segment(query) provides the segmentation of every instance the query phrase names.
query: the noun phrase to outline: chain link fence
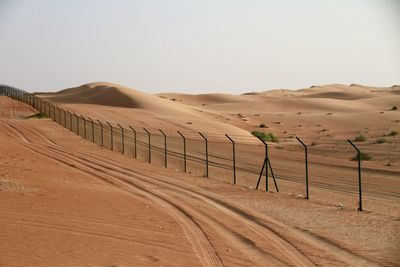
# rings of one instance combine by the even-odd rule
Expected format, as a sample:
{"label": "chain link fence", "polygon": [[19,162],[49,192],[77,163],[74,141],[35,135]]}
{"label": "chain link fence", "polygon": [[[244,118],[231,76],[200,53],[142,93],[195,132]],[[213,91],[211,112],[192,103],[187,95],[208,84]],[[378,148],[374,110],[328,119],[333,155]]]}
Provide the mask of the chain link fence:
{"label": "chain link fence", "polygon": [[[302,199],[311,199],[339,207],[363,210],[396,217],[400,217],[400,138],[397,131],[388,132],[385,137],[373,136],[366,140],[350,140],[354,147],[346,140],[327,138],[314,139],[291,136],[278,136],[279,142],[264,143],[255,137],[248,136],[199,133],[146,128],[136,125],[121,125],[114,122],[104,122],[74,113],[20,89],[1,85],[0,94],[5,95],[28,104],[45,114],[56,122],[85,139],[96,144],[139,160],[194,174],[198,176],[209,177],[225,182],[268,191],[277,191]],[[360,169],[358,163],[358,155],[360,159]]]}

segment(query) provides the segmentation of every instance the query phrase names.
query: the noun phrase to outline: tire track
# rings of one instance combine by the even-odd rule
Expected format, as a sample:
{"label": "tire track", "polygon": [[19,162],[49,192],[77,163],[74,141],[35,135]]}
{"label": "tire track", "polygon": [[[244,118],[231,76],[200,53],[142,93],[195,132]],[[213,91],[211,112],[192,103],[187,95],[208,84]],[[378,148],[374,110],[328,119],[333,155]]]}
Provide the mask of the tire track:
{"label": "tire track", "polygon": [[[128,191],[131,192],[144,195],[158,205],[165,208],[172,218],[174,218],[183,230],[185,235],[193,247],[196,254],[204,266],[223,266],[222,262],[210,241],[206,233],[196,221],[192,217],[176,204],[172,203],[153,193],[142,188],[136,188],[130,187]],[[37,153],[70,167],[78,169],[101,180],[120,188],[124,186],[120,181],[116,181],[116,179],[109,175],[104,174],[102,169],[93,167],[92,170],[73,160],[73,158],[63,158],[67,160],[58,159],[63,156],[56,154],[40,146],[29,145],[27,148]],[[72,166],[68,162],[75,162]],[[56,157],[50,157],[51,153]],[[43,153],[44,150],[48,153]]]}
{"label": "tire track", "polygon": [[[324,248],[325,251],[334,251],[339,255],[343,256],[343,259],[347,260],[349,265],[372,264],[369,260],[346,249],[331,242],[323,242],[320,240],[310,239],[309,236],[304,233],[294,229],[289,228],[283,224],[269,218],[266,221],[249,214],[242,210],[228,204],[227,203],[209,195],[193,191],[193,193],[198,194],[205,198],[204,201],[207,202],[211,200],[213,205],[221,206],[229,211],[234,212],[235,216],[240,216],[244,218],[246,222],[255,223],[258,230],[256,230],[263,238],[268,240],[269,236],[264,234],[265,229],[269,230],[274,234],[278,236],[288,243],[280,248],[276,248],[279,254],[280,249],[287,250],[287,245],[297,248],[290,240],[295,236],[300,236],[301,239],[305,239],[313,244],[312,250],[320,248]],[[145,176],[141,173],[129,169],[125,167],[120,167],[120,168],[131,172],[131,176],[135,174],[135,178],[149,178],[157,183],[152,186],[162,183],[165,185],[172,185],[182,189],[189,190],[181,185],[169,184],[165,181],[164,177],[159,176],[159,179],[156,179],[157,175],[153,174],[149,176]],[[112,163],[112,168],[120,165],[112,159],[107,159]],[[84,155],[83,160],[87,160],[92,156],[87,153],[83,153]],[[71,155],[79,158],[81,153],[82,152],[76,151],[77,155]],[[310,248],[305,251],[310,252]],[[128,175],[130,173],[124,172]],[[101,159],[97,159],[101,162]]]}
{"label": "tire track", "polygon": [[[181,202],[175,205],[180,207],[180,209],[185,208],[185,212],[190,214],[190,216],[211,226],[216,229],[216,231],[226,239],[231,241],[235,241],[234,245],[236,245],[239,251],[245,249],[248,255],[255,263],[266,262],[274,262],[274,265],[291,265],[308,266],[312,264],[306,257],[289,244],[272,233],[266,233],[265,228],[263,234],[269,237],[271,240],[264,238],[260,239],[260,232],[255,232],[259,236],[255,238],[254,233],[250,236],[248,232],[246,237],[236,232],[223,223],[224,219],[230,220],[232,218],[223,218],[216,222],[214,217],[209,216],[205,217],[200,215],[196,210],[190,208]],[[130,180],[131,176],[111,169],[111,171],[107,169],[107,168],[95,163],[91,163],[81,157],[79,164],[85,164],[86,161],[86,166],[96,169],[100,167],[99,171],[112,177],[122,180],[126,183],[142,190],[146,190],[143,185],[138,185],[137,181],[133,182]],[[72,155],[66,156],[52,151],[53,148],[48,147],[47,154],[52,154],[57,157],[67,157],[68,161],[77,160],[77,155]],[[267,247],[272,248],[274,253],[264,251],[253,244],[260,243],[263,239],[268,241]],[[160,197],[161,195],[165,200],[169,196],[160,192],[151,192],[151,193]],[[275,242],[282,243],[280,247],[276,247]],[[283,261],[279,258],[285,258],[287,262]],[[281,257],[277,257],[275,254],[279,255]],[[162,190],[166,190],[165,186]],[[172,202],[173,200],[167,200]]]}
{"label": "tire track", "polygon": [[[295,229],[291,229],[276,221],[272,223],[270,218],[266,221],[255,217],[241,210],[222,201],[205,194],[195,192],[193,193],[199,194],[206,198],[210,199],[226,208],[235,212],[255,223],[265,228],[269,229],[286,240],[290,244],[293,246],[295,245],[289,240],[294,238],[292,237],[298,235],[306,239],[310,239],[308,235]],[[314,248],[318,248],[323,247],[325,251],[335,251],[339,255],[341,255],[347,259],[351,265],[360,264],[374,264],[370,260],[352,252],[352,251],[344,248],[332,242],[321,242],[322,240],[311,239],[312,243],[314,243]],[[153,174],[145,177],[152,179],[158,183],[167,183],[163,177]],[[68,150],[74,151],[79,154],[83,154],[86,159],[90,157],[96,158],[99,160],[106,160],[92,155],[71,149]],[[279,229],[281,227],[281,233],[285,233],[290,238],[285,238],[269,225],[273,225]],[[127,170],[137,175],[144,176],[143,173],[139,173],[136,171],[127,168],[124,166],[119,168]],[[111,159],[107,159],[106,161],[110,161],[113,166],[117,166],[121,164]],[[175,186],[183,189],[187,189],[180,185],[172,184]],[[159,179],[154,178],[159,176]]]}
{"label": "tire track", "polygon": [[15,134],[20,137],[21,140],[26,143],[31,143],[31,141],[20,131],[11,123],[10,123],[3,119],[0,119],[0,120],[6,128],[8,128],[9,131]]}
{"label": "tire track", "polygon": [[[47,219],[64,221],[68,221],[74,223],[83,223],[102,226],[109,227],[114,227],[123,228],[127,227],[132,228],[132,225],[136,230],[152,232],[156,232],[169,234],[173,233],[171,231],[154,229],[142,224],[131,222],[130,224],[114,223],[116,222],[108,223],[103,220],[99,219],[83,219],[82,217],[59,215],[50,215],[34,214],[26,212],[22,212],[10,211],[7,210],[7,214],[13,214],[14,216],[31,217],[31,218],[35,217],[41,219]],[[6,211],[0,208],[0,212]]]}
{"label": "tire track", "polygon": [[[122,235],[108,234],[100,233],[87,230],[78,230],[75,228],[64,226],[55,226],[54,224],[24,220],[12,220],[5,218],[0,218],[3,225],[8,224],[14,226],[18,225],[22,225],[28,227],[34,227],[43,228],[47,230],[60,231],[69,233],[73,234],[104,238],[132,243],[136,243],[138,244],[150,246],[155,245],[150,242],[143,242],[137,241],[132,235],[132,238],[128,238]],[[172,245],[172,247],[166,246],[164,242],[159,241],[157,246],[168,250],[178,250],[179,246]],[[148,240],[151,241],[155,240]]]}
{"label": "tire track", "polygon": [[[90,154],[59,146],[53,142],[49,142],[45,140],[51,146],[45,145],[44,146],[47,153],[64,157],[69,161],[77,161],[84,166],[95,171],[102,172],[108,172],[107,177],[113,179],[118,176],[123,176],[118,178],[124,183],[130,185],[143,192],[144,191],[156,198],[155,203],[161,198],[165,201],[173,202],[171,200],[167,200],[165,195],[161,196],[160,192],[152,192],[131,181],[132,176],[139,178],[141,182],[150,183],[153,187],[161,184],[168,187],[169,195],[176,195],[185,194],[207,204],[228,216],[240,222],[264,240],[264,242],[271,244],[277,252],[281,251],[285,251],[283,256],[289,260],[286,264],[302,266],[313,264],[296,247],[278,233],[266,225],[260,224],[259,219],[251,218],[252,220],[243,211],[230,207],[225,203],[194,191],[184,187],[169,183],[151,176],[147,176],[127,168],[119,166],[121,164],[108,158],[107,160],[100,159]],[[210,216],[195,210],[182,203],[177,204],[169,203],[184,212],[189,217],[194,216],[197,220],[210,222]],[[212,221],[212,227],[217,229],[223,233],[225,225],[214,219]],[[232,230],[230,233],[225,230],[224,237],[232,239]],[[46,139],[46,137],[32,130],[31,133],[38,136],[42,139]],[[236,233],[236,237],[247,238]],[[277,260],[276,263],[283,264],[283,262]],[[266,234],[266,230],[270,230],[270,233]],[[180,220],[179,215],[175,220]],[[103,164],[110,165],[112,166],[106,166]],[[117,166],[113,165],[117,163]]]}

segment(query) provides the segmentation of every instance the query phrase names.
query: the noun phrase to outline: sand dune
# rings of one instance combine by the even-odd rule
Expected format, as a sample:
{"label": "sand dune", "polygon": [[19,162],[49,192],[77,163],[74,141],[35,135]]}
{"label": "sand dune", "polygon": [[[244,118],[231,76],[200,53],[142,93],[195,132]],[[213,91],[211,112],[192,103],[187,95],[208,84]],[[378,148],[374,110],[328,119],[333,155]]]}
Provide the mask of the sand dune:
{"label": "sand dune", "polygon": [[[394,127],[397,131],[399,126],[395,121],[398,113],[389,110],[394,106],[400,106],[399,88],[395,86],[386,88],[382,87],[371,87],[353,84],[349,85],[333,84],[335,85],[315,86],[298,90],[291,90],[283,89],[238,95],[224,95],[224,99],[214,100],[215,94],[205,95],[169,94],[160,94],[165,98],[173,99],[177,102],[198,107],[210,113],[219,115],[211,118],[230,123],[248,131],[260,130],[258,126],[263,123],[269,127],[268,131],[281,135],[297,135],[315,138],[323,136],[321,131],[335,133],[333,137],[345,139],[362,132],[366,127],[379,134],[383,135],[386,130]],[[311,130],[316,124],[320,130]],[[299,125],[304,126],[299,129]],[[197,106],[202,103],[201,107]]]}
{"label": "sand dune", "polygon": [[181,130],[195,132],[202,130],[209,133],[229,133],[240,135],[251,136],[248,132],[238,127],[227,123],[209,119],[202,110],[199,110],[190,106],[134,90],[120,85],[101,82],[82,85],[77,87],[67,89],[54,93],[38,94],[42,97],[59,104],[72,111],[96,119],[105,120],[116,123],[120,123],[124,125],[133,124],[139,127],[145,127],[152,128],[156,130],[159,128],[172,131]]}
{"label": "sand dune", "polygon": [[[318,138],[322,136],[346,139],[356,134],[363,132],[366,127],[379,134],[383,135],[386,130],[394,128],[398,131],[399,126],[395,121],[398,113],[389,111],[394,106],[400,106],[400,88],[396,86],[386,88],[365,86],[355,84],[349,85],[338,84],[317,86],[298,90],[281,89],[240,95],[226,94],[202,94],[196,95],[190,94],[164,93],[156,95],[151,95],[119,85],[101,82],[97,82],[63,90],[55,93],[41,94],[41,96],[60,104],[73,111],[97,119],[126,124],[135,124],[140,127],[144,127],[174,131],[179,130],[193,132],[201,131],[205,133],[214,134],[228,133],[239,136],[250,136],[250,131],[259,130],[259,124],[267,124],[268,131],[280,136],[295,135],[307,136],[311,138]],[[325,131],[329,129],[330,135]],[[300,130],[299,125],[303,126]]]}

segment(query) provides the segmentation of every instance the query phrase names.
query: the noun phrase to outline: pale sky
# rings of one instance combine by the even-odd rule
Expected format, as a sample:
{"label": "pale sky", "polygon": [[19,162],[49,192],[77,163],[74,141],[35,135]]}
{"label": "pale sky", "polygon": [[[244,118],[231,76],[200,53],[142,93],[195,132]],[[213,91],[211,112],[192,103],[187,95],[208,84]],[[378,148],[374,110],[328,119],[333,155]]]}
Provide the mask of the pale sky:
{"label": "pale sky", "polygon": [[105,81],[117,83],[149,93],[166,92],[205,93],[213,92],[240,93],[280,88],[295,89],[321,84],[342,83],[346,84],[355,83],[378,86],[389,86],[400,83],[400,1],[394,0],[184,0],[0,0],[0,83],[7,84],[31,91],[54,91],[94,81]]}

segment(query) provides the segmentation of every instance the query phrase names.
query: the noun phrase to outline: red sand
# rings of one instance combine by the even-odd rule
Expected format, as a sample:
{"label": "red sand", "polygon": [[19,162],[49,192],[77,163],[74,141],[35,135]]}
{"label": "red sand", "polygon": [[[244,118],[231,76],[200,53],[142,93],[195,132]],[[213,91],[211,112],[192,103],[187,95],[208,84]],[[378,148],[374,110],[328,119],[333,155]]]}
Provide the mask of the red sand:
{"label": "red sand", "polygon": [[34,111],[25,105],[5,97],[0,97],[0,144],[1,148],[0,185],[1,216],[0,221],[0,265],[9,266],[213,266],[247,266],[290,265],[300,266],[323,265],[348,265],[352,266],[399,265],[400,253],[399,245],[400,221],[389,217],[357,212],[308,200],[302,200],[280,194],[268,193],[222,183],[218,181],[190,175],[141,162],[101,148],[82,139],[48,119],[21,119]]}

